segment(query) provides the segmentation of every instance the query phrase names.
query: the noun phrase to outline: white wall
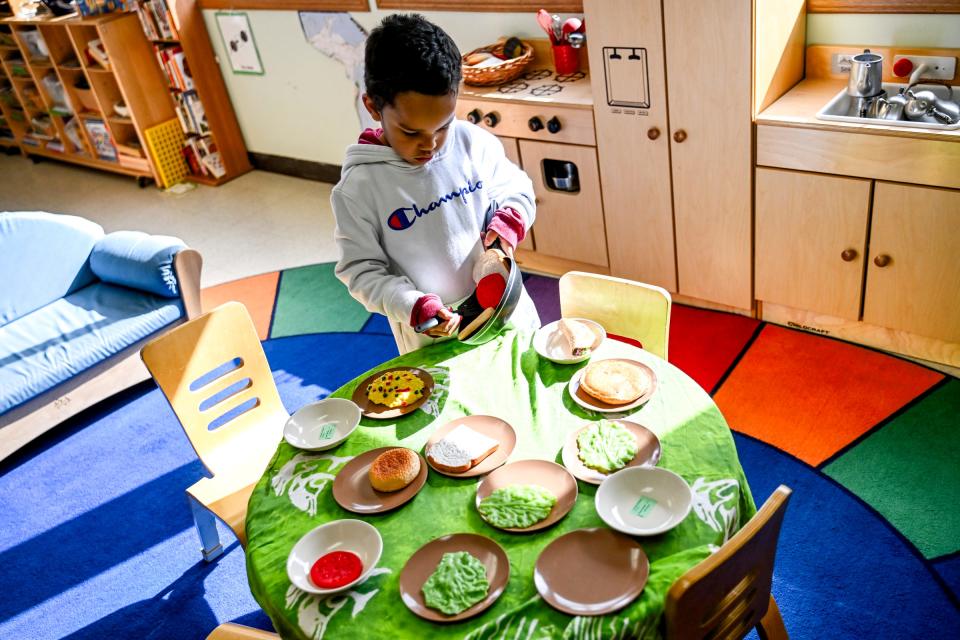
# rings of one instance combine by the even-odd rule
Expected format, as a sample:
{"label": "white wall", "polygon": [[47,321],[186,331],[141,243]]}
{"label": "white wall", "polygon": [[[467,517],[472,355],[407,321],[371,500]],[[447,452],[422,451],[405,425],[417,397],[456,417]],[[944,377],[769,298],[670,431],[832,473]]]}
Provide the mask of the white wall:
{"label": "white wall", "polygon": [[[204,11],[204,16],[249,151],[335,164],[341,163],[345,147],[356,141],[360,126],[353,103],[354,87],[341,64],[325,56],[307,42],[296,11],[248,11],[251,27],[265,71],[263,76],[235,75],[231,72],[214,16],[216,11]],[[539,38],[546,37],[536,23],[533,13],[495,13],[423,12],[426,18],[439,25],[449,33],[463,52],[491,43],[503,35]],[[368,32],[385,16],[392,12],[376,10],[352,15]]]}
{"label": "white wall", "polygon": [[808,14],[807,25],[807,44],[854,44],[884,46],[906,46],[960,48],[960,14]]}
{"label": "white wall", "polygon": [[[356,140],[360,125],[353,104],[354,87],[341,65],[320,53],[307,42],[296,11],[248,11],[250,22],[265,71],[263,76],[234,75],[229,68],[212,10],[203,13],[249,151],[340,165],[345,147]],[[857,44],[960,47],[960,15],[872,14],[809,14],[807,25],[807,44]],[[533,13],[511,13],[423,12],[426,17],[448,31],[463,52],[494,41],[503,34],[539,38],[545,36],[537,25]],[[351,15],[369,31],[389,12],[375,10]]]}

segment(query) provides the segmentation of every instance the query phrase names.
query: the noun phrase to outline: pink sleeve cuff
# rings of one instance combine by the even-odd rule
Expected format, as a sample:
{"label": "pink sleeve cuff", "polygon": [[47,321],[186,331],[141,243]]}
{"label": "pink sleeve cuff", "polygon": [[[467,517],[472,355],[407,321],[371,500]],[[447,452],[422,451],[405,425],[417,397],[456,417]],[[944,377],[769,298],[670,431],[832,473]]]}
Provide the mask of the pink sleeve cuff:
{"label": "pink sleeve cuff", "polygon": [[414,305],[411,314],[410,321],[410,325],[414,327],[436,316],[441,308],[444,306],[440,298],[435,294],[427,294],[420,297]]}
{"label": "pink sleeve cuff", "polygon": [[496,232],[505,243],[509,244],[512,249],[515,249],[524,238],[526,234],[526,229],[524,220],[521,214],[511,207],[504,207],[496,211],[487,229],[487,230]]}

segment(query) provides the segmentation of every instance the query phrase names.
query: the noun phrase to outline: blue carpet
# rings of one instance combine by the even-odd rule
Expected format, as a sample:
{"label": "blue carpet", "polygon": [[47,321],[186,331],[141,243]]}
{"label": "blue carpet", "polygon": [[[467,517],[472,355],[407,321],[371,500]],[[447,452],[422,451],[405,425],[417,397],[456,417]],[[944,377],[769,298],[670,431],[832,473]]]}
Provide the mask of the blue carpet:
{"label": "blue carpet", "polygon": [[[248,591],[242,550],[225,527],[220,530],[228,552],[213,564],[203,563],[183,490],[203,475],[203,469],[161,393],[146,382],[75,417],[0,464],[0,590],[0,638],[155,639],[202,639],[218,624],[229,620],[269,630],[270,624]],[[960,617],[946,587],[959,588],[960,560],[955,554],[933,562],[933,572],[904,539],[870,508],[818,471],[765,444],[737,434],[736,445],[758,504],[783,482],[794,489],[780,541],[773,588],[790,635],[796,640],[863,638],[956,638]],[[334,333],[276,338],[263,344],[288,411],[316,399],[397,353],[384,318],[372,315],[359,333]]]}
{"label": "blue carpet", "polygon": [[[183,490],[203,476],[203,469],[162,394],[147,382],[83,413],[6,460],[0,467],[0,509],[5,523],[0,531],[0,638],[98,638],[204,638],[218,623],[231,620],[270,630],[270,622],[250,595],[246,581],[243,552],[227,528],[220,528],[228,552],[214,564],[204,564]],[[372,334],[320,334],[271,340],[263,344],[283,400],[289,411],[319,398],[397,353],[392,337]]]}

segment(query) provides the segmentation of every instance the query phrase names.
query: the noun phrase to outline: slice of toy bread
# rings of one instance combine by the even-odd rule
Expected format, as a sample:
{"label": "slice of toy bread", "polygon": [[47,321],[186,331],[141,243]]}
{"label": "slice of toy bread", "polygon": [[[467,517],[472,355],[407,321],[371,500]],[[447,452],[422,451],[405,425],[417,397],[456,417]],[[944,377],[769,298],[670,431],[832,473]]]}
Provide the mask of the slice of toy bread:
{"label": "slice of toy bread", "polygon": [[499,447],[499,442],[474,430],[461,423],[441,439],[428,448],[427,456],[431,464],[437,469],[446,473],[463,473],[474,467],[494,452]]}

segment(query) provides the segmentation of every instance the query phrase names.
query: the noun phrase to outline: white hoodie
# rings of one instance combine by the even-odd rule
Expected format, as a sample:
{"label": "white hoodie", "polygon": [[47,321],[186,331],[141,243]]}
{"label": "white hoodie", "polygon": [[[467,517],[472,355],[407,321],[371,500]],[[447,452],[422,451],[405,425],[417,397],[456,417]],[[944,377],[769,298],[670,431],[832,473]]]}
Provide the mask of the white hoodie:
{"label": "white hoodie", "polygon": [[[424,165],[409,164],[387,145],[355,144],[347,148],[341,179],[332,191],[331,202],[336,221],[335,239],[341,253],[334,273],[369,311],[387,315],[401,354],[433,342],[431,337],[415,333],[409,323],[413,306],[421,296],[433,292],[447,305],[456,305],[470,295],[477,286],[472,277],[473,266],[483,252],[482,239],[486,211],[493,200],[500,207],[511,207],[523,216],[528,231],[535,218],[534,194],[529,176],[506,158],[501,143],[491,134],[467,122],[454,119],[443,147]],[[517,327],[538,328],[539,318],[525,290],[511,320]]]}

